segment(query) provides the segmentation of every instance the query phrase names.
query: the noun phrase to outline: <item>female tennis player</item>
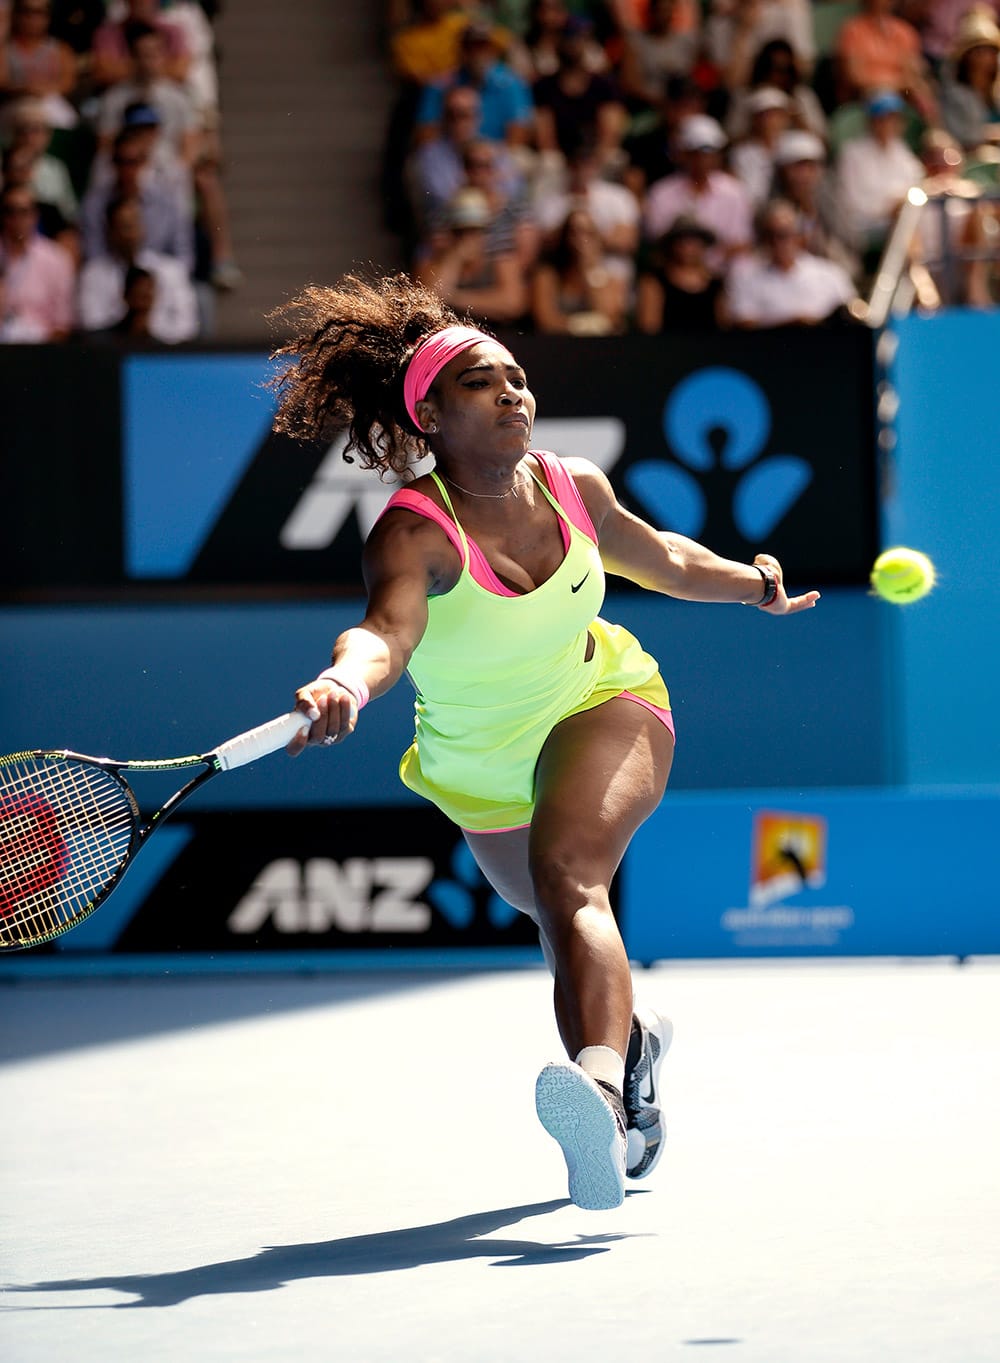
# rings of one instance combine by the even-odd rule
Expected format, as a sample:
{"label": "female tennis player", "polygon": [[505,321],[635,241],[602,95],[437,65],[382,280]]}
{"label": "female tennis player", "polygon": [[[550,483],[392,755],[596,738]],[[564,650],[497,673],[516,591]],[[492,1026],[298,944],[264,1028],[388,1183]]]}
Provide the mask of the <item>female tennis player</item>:
{"label": "female tennis player", "polygon": [[607,571],[685,601],[745,603],[777,616],[812,608],[819,593],[788,597],[777,560],[760,554],[751,565],[725,560],[687,538],[653,529],[619,505],[608,479],[592,464],[531,449],[535,402],[523,370],[503,343],[465,324],[436,296],[401,274],[375,281],[349,275],[334,287],[310,287],[279,313],[293,335],[276,352],[281,368],[276,429],[299,437],[322,438],[344,427],[363,466],[405,479],[415,460],[432,453],[436,467],[395,492],[364,547],[365,617],[335,640],[331,666],[295,694],[312,727],[288,749],[338,742],[353,732],[367,700],[383,695],[408,671],[416,690],[414,741],[399,764],[402,780],[459,825],[482,871],[503,898],[534,918],[554,980],[555,1016],[569,1059],[544,1066],[535,1085],[538,1116],[565,1154],[571,1199],[581,1207],[612,1208],[623,1201],[627,1177],[647,1176],[661,1152],[663,1129],[657,1091],[659,1064],[670,1039],[670,1022],[634,1007],[629,963],[609,902],[609,888],[631,838],[663,796],[675,746],[669,696],[655,661],[625,629],[600,619]]}

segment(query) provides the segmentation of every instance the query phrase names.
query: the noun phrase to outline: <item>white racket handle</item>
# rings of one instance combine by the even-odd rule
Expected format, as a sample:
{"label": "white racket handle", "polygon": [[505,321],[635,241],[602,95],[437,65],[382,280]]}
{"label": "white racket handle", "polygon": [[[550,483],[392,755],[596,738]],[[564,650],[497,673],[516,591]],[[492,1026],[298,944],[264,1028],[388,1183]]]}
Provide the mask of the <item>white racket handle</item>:
{"label": "white racket handle", "polygon": [[234,737],[213,750],[222,770],[229,770],[243,766],[283,748],[298,734],[309,730],[311,721],[300,711],[293,711]]}

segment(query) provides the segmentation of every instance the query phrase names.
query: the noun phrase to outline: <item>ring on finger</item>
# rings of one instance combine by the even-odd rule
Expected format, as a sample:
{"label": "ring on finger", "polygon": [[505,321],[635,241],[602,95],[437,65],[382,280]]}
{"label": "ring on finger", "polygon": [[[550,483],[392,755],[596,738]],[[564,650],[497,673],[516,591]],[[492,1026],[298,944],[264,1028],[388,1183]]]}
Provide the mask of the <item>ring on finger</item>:
{"label": "ring on finger", "polygon": [[322,741],[322,746],[330,746],[335,744],[337,740],[334,736],[326,736]]}

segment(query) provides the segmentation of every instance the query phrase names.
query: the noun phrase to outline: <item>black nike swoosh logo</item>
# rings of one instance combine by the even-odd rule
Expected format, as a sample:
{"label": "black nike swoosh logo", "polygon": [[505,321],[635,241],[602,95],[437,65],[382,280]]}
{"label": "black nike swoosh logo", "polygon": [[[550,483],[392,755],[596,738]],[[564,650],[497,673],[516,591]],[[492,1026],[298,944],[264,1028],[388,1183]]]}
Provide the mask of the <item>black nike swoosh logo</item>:
{"label": "black nike swoosh logo", "polygon": [[571,583],[571,592],[574,594],[580,590],[589,577],[589,571],[578,584],[572,585]]}
{"label": "black nike swoosh logo", "polygon": [[648,1084],[648,1092],[640,1095],[644,1101],[650,1104],[654,1104],[656,1098],[653,1076],[652,1064],[650,1062],[650,1066],[646,1076]]}

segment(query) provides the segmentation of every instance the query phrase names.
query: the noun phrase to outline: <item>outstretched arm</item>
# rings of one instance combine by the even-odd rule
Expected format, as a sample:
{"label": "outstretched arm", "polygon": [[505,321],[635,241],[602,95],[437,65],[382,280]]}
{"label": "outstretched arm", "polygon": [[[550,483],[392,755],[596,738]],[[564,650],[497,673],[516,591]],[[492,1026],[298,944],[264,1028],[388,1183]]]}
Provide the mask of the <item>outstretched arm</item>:
{"label": "outstretched arm", "polygon": [[697,542],[672,532],[658,531],[621,506],[607,477],[587,460],[567,460],[568,465],[597,530],[601,555],[607,570],[647,588],[682,600],[760,605],[768,598],[769,575],[773,574],[776,590],[771,601],[761,607],[773,615],[795,613],[814,606],[820,595],[815,590],[790,598],[785,591],[780,563],[770,555],[758,554],[751,565],[722,558]]}
{"label": "outstretched arm", "polygon": [[372,533],[365,550],[363,565],[369,601],[362,622],[343,631],[334,643],[331,667],[296,692],[297,707],[313,721],[308,735],[296,737],[287,749],[294,756],[307,745],[335,743],[355,731],[359,710],[368,699],[384,695],[401,678],[427,625],[427,596],[444,585],[450,568],[447,542],[438,528],[405,512],[390,512]]}

